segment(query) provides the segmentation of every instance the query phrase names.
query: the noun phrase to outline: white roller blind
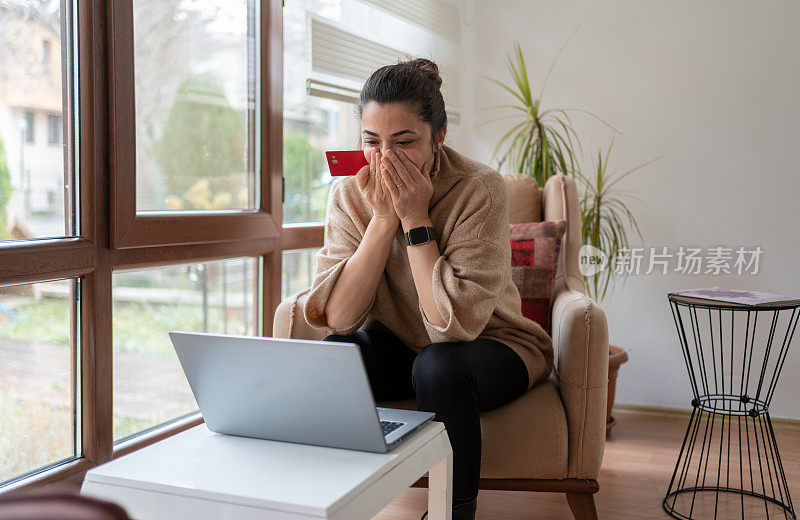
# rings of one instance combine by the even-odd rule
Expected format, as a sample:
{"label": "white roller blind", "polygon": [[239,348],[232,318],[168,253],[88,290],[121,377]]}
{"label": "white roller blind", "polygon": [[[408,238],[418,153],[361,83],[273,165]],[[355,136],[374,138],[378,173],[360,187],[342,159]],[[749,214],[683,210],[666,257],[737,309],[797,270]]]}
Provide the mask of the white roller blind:
{"label": "white roller blind", "polygon": [[[312,14],[309,18],[310,23],[312,72],[326,74],[325,82],[320,82],[310,77],[309,81],[314,83],[313,88],[307,84],[308,94],[336,99],[340,99],[341,90],[350,90],[345,84],[337,85],[333,77],[343,78],[363,84],[372,72],[383,66],[396,63],[398,59],[405,56],[405,52],[375,42],[342,29]],[[457,68],[438,63],[443,81],[442,92],[452,124],[458,124],[458,115],[452,107],[459,105],[458,79],[455,75]],[[331,95],[327,97],[325,85],[330,86]]]}
{"label": "white roller blind", "polygon": [[312,15],[311,19],[312,65],[312,71],[328,74],[354,80],[363,83],[373,71],[382,66],[395,63],[404,54],[400,51],[361,37],[339,28]]}
{"label": "white roller blind", "polygon": [[380,8],[396,17],[418,25],[454,42],[458,42],[460,37],[460,14],[456,5],[450,2],[442,0],[359,0],[362,2]]}

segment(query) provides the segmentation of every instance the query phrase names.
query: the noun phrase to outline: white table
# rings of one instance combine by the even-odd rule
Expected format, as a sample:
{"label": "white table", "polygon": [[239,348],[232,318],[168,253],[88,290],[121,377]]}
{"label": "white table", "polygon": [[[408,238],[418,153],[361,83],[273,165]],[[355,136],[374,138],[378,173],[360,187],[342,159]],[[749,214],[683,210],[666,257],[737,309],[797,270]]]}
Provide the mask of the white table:
{"label": "white table", "polygon": [[429,519],[434,520],[451,520],[452,484],[452,450],[442,422],[430,421],[388,454],[382,454],[224,435],[210,432],[204,423],[178,434],[91,469],[86,474],[81,493],[113,501],[124,507],[132,518],[139,520],[155,520],[180,518],[226,520],[274,519],[279,520],[324,519],[349,520],[370,519],[425,473],[429,473]]}

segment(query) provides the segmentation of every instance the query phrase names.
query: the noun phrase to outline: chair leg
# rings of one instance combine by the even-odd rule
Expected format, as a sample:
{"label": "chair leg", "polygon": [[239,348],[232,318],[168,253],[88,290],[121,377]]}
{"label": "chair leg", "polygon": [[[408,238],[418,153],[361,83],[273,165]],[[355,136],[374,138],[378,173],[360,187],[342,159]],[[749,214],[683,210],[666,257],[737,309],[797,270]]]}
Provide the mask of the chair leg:
{"label": "chair leg", "polygon": [[567,501],[571,510],[575,520],[598,520],[598,517],[594,501],[594,495],[586,493],[570,493],[566,493]]}

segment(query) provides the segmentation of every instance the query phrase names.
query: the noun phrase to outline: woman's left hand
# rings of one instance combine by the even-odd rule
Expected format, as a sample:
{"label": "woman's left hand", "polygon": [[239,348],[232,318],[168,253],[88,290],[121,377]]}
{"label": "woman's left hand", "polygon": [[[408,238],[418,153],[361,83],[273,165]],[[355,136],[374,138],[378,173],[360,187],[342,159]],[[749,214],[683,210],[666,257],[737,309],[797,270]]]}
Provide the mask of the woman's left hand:
{"label": "woman's left hand", "polygon": [[427,163],[423,164],[421,172],[402,150],[387,150],[381,161],[381,165],[385,174],[382,178],[391,195],[397,216],[402,220],[424,219],[429,217],[429,203],[434,191],[433,185],[429,175],[430,167]]}

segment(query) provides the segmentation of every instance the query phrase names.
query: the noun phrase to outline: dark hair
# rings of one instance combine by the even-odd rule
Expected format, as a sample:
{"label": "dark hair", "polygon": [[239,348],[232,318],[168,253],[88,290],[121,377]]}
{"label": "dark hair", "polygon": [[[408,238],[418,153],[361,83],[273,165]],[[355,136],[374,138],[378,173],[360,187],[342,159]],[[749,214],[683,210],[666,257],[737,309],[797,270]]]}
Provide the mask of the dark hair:
{"label": "dark hair", "polygon": [[447,118],[444,101],[440,89],[442,82],[438,67],[433,61],[423,58],[399,60],[397,64],[384,66],[373,72],[362,88],[357,111],[360,119],[365,105],[372,101],[382,104],[397,102],[407,103],[416,111],[421,120],[431,125],[434,137],[442,128],[447,127]]}

